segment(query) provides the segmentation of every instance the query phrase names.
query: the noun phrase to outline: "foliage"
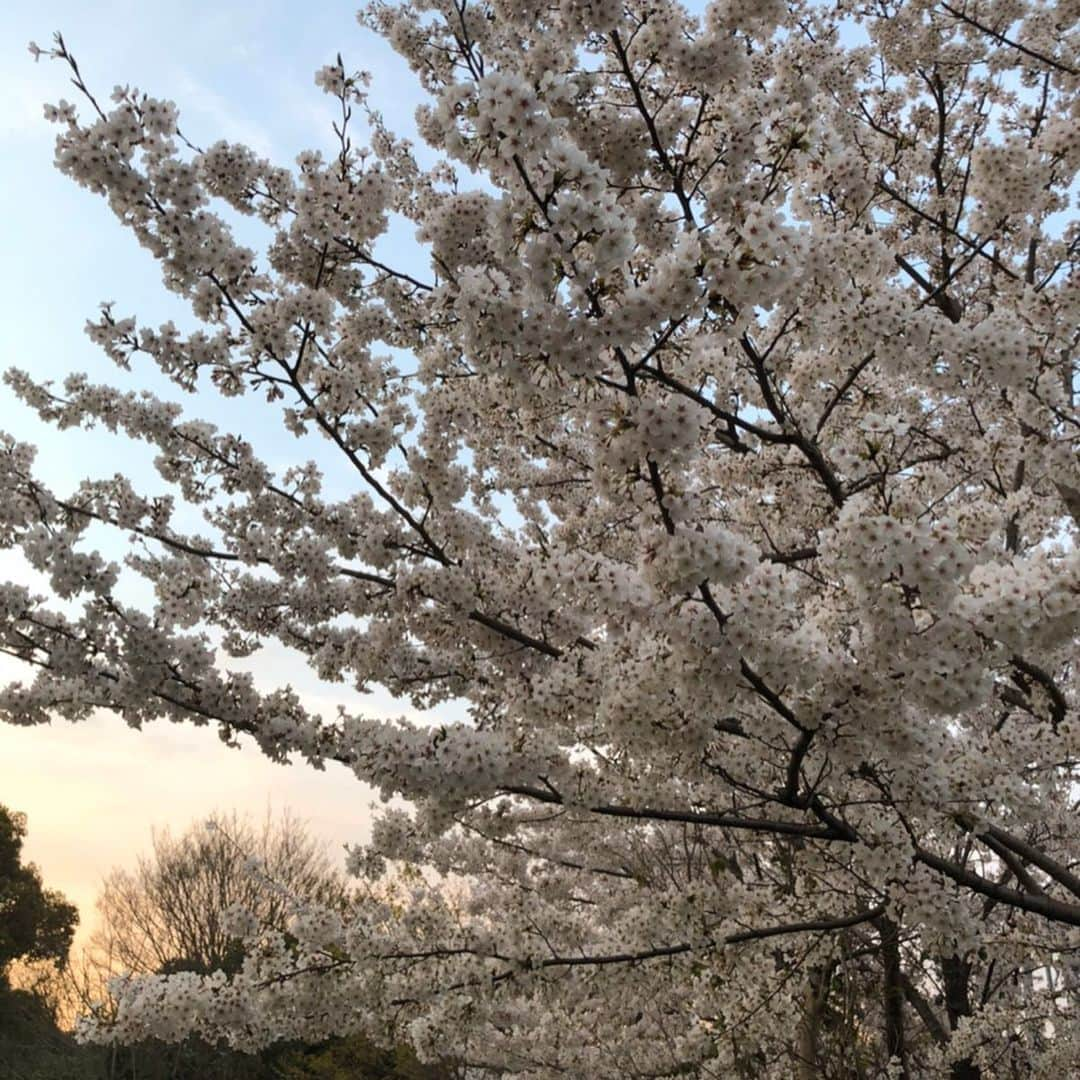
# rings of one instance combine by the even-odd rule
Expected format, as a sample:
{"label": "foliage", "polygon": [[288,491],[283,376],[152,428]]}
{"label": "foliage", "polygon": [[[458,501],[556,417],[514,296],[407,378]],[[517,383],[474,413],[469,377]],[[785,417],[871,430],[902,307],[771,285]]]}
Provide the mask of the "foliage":
{"label": "foliage", "polygon": [[379,1050],[363,1039],[339,1040],[313,1047],[283,1046],[252,1055],[212,1046],[191,1037],[176,1045],[148,1039],[129,1047],[78,1046],[71,1034],[58,1027],[55,1018],[38,997],[22,991],[0,993],[0,1075],[6,1080],[454,1080],[456,1071],[443,1065],[422,1066],[409,1049]]}
{"label": "foliage", "polygon": [[[48,55],[66,63],[86,106],[53,105],[59,168],[108,203],[161,264],[165,285],[188,301],[200,328],[147,327],[107,305],[88,331],[121,370],[122,388],[75,374],[58,388],[9,371],[9,387],[57,427],[99,424],[151,445],[170,496],[143,496],[121,475],[57,495],[34,477],[32,447],[4,442],[2,538],[48,578],[61,606],[13,583],[0,594],[0,647],[37,668],[0,697],[2,713],[20,724],[113,709],[134,726],[155,718],[217,724],[226,739],[248,734],[274,759],[338,760],[391,799],[351,867],[374,885],[349,912],[298,901],[284,935],[238,909],[230,925],[245,947],[238,971],[142,976],[127,988],[117,1017],[85,1029],[95,1039],[225,1037],[238,1049],[400,1029],[424,1060],[448,1054],[480,1071],[525,1077],[1062,1076],[1080,1059],[1076,786],[1080,480],[1075,384],[1078,226],[1070,211],[1080,157],[1076,2],[715,0],[698,16],[667,0],[522,5],[496,0],[374,1],[361,17],[407,58],[430,100],[418,115],[424,155],[389,131],[340,57],[315,77],[334,102],[337,154],[303,153],[289,170],[222,141],[201,149],[178,131],[176,106],[120,86],[106,112],[58,35]],[[385,687],[420,709],[466,701],[469,720],[431,724],[312,712],[288,686],[265,691],[229,664],[269,639],[300,652],[324,680]],[[138,390],[141,365],[155,365],[183,392],[237,399],[227,431],[185,416],[178,404]],[[139,544],[119,567],[85,546],[90,524],[135,536]],[[296,462],[278,475],[256,452],[274,422],[299,440]],[[417,229],[424,270],[385,250],[391,217]],[[151,610],[124,602],[118,584],[133,573],[153,585]],[[237,214],[267,229],[260,255],[234,240]],[[207,535],[186,530],[175,498],[204,513]],[[389,860],[414,871],[391,886],[381,881]],[[367,119],[370,147],[353,145],[358,120]]]}
{"label": "foliage", "polygon": [[57,1029],[54,998],[39,988],[58,978],[57,972],[65,966],[78,917],[77,909],[58,892],[44,888],[37,867],[22,862],[22,847],[28,830],[25,816],[0,805],[0,1075],[7,1080],[86,1080],[96,1076],[94,1067],[104,1052],[97,1048],[78,1049],[70,1035]]}
{"label": "foliage", "polygon": [[452,1064],[440,1062],[430,1065],[421,1064],[409,1047],[401,1046],[391,1050],[380,1049],[366,1040],[354,1037],[350,1039],[337,1039],[321,1046],[302,1050],[288,1050],[275,1059],[275,1075],[284,1080],[351,1080],[356,1077],[368,1080],[457,1080],[461,1074]]}
{"label": "foliage", "polygon": [[26,818],[0,805],[0,982],[13,960],[44,961],[62,964],[66,960],[79,913],[59,892],[44,888],[37,867],[21,862],[22,845],[26,834]]}
{"label": "foliage", "polygon": [[78,1047],[71,1035],[60,1030],[49,1010],[40,999],[29,992],[5,989],[0,994],[0,1075],[9,1080],[102,1080],[100,1065],[106,1053],[101,1047]]}

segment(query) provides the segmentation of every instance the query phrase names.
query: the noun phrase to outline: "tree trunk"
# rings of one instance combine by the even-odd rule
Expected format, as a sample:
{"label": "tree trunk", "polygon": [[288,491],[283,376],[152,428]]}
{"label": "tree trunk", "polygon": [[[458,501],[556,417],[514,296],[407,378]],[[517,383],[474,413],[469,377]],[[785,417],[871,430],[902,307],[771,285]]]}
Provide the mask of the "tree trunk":
{"label": "tree trunk", "polygon": [[821,1080],[822,1075],[818,1044],[823,1012],[828,990],[829,973],[827,969],[813,968],[809,973],[804,999],[805,1003],[803,1014],[798,1027],[796,1052],[798,1065],[797,1080]]}
{"label": "tree trunk", "polygon": [[900,1062],[902,1080],[909,1080],[909,1073],[907,1068],[904,1023],[904,1012],[905,996],[899,942],[899,925],[883,916],[878,922],[878,929],[881,937],[883,966],[883,1003],[886,1049],[890,1058],[896,1057]]}
{"label": "tree trunk", "polygon": [[[941,959],[941,966],[945,991],[945,1004],[950,1028],[955,1031],[961,1018],[971,1016],[970,986],[971,964],[957,954]],[[969,1057],[953,1064],[951,1072],[951,1080],[982,1080],[981,1071]]]}

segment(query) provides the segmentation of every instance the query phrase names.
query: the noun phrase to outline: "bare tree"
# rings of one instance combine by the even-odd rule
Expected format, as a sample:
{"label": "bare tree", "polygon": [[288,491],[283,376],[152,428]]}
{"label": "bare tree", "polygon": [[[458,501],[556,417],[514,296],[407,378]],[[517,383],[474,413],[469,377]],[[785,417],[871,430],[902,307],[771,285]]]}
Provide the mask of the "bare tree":
{"label": "bare tree", "polygon": [[266,926],[284,932],[295,900],[345,904],[349,893],[342,875],[334,868],[323,844],[312,837],[301,820],[288,812],[256,822],[234,813],[218,813],[175,838],[169,830],[154,831],[151,854],[140,858],[134,870],[114,869],[106,878],[97,904],[101,923],[91,939],[94,963],[104,974],[234,970],[241,957],[238,943],[228,930],[222,917],[230,908],[242,907]]}

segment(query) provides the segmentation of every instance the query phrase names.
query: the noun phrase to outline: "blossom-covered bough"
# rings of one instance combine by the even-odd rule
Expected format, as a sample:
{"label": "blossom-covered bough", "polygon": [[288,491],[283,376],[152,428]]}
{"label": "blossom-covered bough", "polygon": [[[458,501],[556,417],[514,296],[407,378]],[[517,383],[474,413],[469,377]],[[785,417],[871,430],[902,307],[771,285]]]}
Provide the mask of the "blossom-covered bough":
{"label": "blossom-covered bough", "polygon": [[[252,736],[270,756],[340,761],[410,810],[387,809],[351,867],[374,883],[350,917],[299,905],[290,937],[269,934],[236,912],[248,957],[240,975],[151,977],[136,983],[107,1038],[178,1037],[191,1029],[244,1046],[395,1026],[421,1050],[508,1077],[1067,1076],[1079,1057],[1080,848],[1076,647],[1080,618],[1077,222],[1070,214],[1080,153],[1080,43],[1075,2],[885,0],[872,4],[724,0],[694,16],[673,2],[416,0],[368,7],[360,17],[405,55],[430,97],[417,122],[439,162],[428,168],[367,104],[366,79],[335,62],[316,77],[339,108],[337,156],[301,155],[290,171],[225,142],[201,150],[178,134],[175,107],[125,88],[99,106],[61,38],[46,52],[68,64],[86,105],[57,105],[59,168],[108,200],[205,327],[189,334],[104,311],[89,333],[126,374],[153,363],[182,390],[266,401],[257,432],[242,401],[228,430],[188,418],[174,402],[74,375],[58,388],[9,371],[7,386],[58,427],[100,424],[152,446],[161,477],[207,520],[204,535],[180,528],[173,498],[141,496],[123,476],[55,494],[35,479],[30,447],[3,443],[2,539],[48,576],[57,601],[4,586],[1,647],[37,668],[0,701],[16,724],[113,710],[128,721],[189,720]],[[431,726],[309,713],[289,687],[265,693],[227,663],[272,638],[302,653],[323,680],[384,687],[422,709],[464,699],[471,721]],[[278,421],[290,438],[318,436],[337,461],[334,498],[315,463],[274,474],[252,447]],[[152,611],[118,598],[119,569],[85,547],[88,527],[112,526],[134,541],[126,565],[154,585]],[[403,269],[379,242],[393,214],[414,224],[428,270]],[[265,251],[239,246],[229,225],[239,212],[267,226]],[[353,111],[367,118],[370,148],[351,143]]]}

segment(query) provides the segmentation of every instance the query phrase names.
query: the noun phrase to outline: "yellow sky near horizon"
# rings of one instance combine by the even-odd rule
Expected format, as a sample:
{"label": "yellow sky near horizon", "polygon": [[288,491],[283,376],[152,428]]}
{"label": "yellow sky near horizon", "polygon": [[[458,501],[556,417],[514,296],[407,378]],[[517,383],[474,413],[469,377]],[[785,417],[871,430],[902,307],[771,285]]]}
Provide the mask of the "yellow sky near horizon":
{"label": "yellow sky near horizon", "polygon": [[[215,727],[156,720],[137,731],[115,715],[101,711],[81,723],[55,718],[47,724],[26,727],[0,721],[0,803],[28,817],[24,859],[39,866],[45,886],[62,891],[81,911],[74,955],[84,946],[96,923],[95,904],[103,877],[116,867],[134,867],[139,855],[149,853],[153,829],[169,828],[176,835],[218,811],[236,811],[261,821],[268,809],[276,816],[287,809],[304,822],[340,867],[344,863],[344,845],[366,842],[379,794],[338,763],[330,762],[320,771],[299,759],[287,766],[270,761],[249,736],[239,736],[239,748],[225,745]],[[379,690],[363,695],[350,688],[320,681],[298,654],[270,641],[252,657],[228,666],[250,670],[259,689],[292,685],[306,709],[332,719],[339,705],[368,717],[424,719],[407,704]],[[0,657],[0,684],[33,676],[29,669],[10,657]],[[462,705],[449,704],[438,711],[440,720],[464,719]]]}
{"label": "yellow sky near horizon", "polygon": [[[14,0],[0,21],[0,83],[6,105],[0,116],[0,195],[11,212],[0,216],[0,373],[14,364],[39,378],[59,380],[74,370],[120,386],[125,378],[85,335],[83,325],[107,299],[148,327],[173,318],[186,330],[183,302],[163,288],[154,258],[118,225],[106,202],[60,175],[52,165],[56,128],[43,120],[42,102],[75,97],[62,65],[31,59],[28,40],[48,45],[50,29],[61,28],[86,77],[103,101],[114,83],[132,84],[180,104],[185,133],[206,146],[220,139],[247,142],[285,166],[305,147],[336,147],[334,103],[314,84],[313,73],[342,50],[348,63],[371,71],[380,88],[371,100],[397,131],[413,134],[412,113],[424,96],[404,59],[356,21],[352,3],[327,0],[297,16],[296,6],[276,0],[262,4],[256,20],[247,5],[195,0],[168,6],[113,0],[89,5],[72,0]],[[157,723],[135,732],[116,716],[99,715],[83,723],[17,727],[0,720],[0,802],[27,815],[26,858],[38,864],[46,886],[60,890],[81,909],[83,941],[94,919],[94,903],[102,876],[148,851],[155,826],[180,831],[220,809],[262,816],[290,809],[338,856],[343,845],[367,839],[375,794],[340,766],[274,765],[246,738],[238,751],[222,744],[213,728]],[[39,446],[35,477],[66,497],[84,476],[106,478],[120,472],[150,494],[160,490],[151,448],[97,430],[54,431],[0,386],[0,430]],[[297,655],[274,643],[232,668],[250,670],[262,690],[292,684],[306,708],[332,718],[338,705],[369,716],[418,715],[383,691],[361,696],[350,688],[320,683]],[[231,398],[224,412],[209,393],[183,399],[187,418],[211,419],[252,439],[278,470],[318,454],[304,443],[281,438],[276,419]],[[14,581],[48,596],[49,585],[13,551],[0,550],[0,581]],[[129,551],[128,539],[91,528],[83,545],[119,561]],[[146,608],[150,589],[127,573],[121,583],[121,600]],[[398,225],[390,237],[404,259],[417,258],[411,227]],[[28,675],[15,661],[0,655],[0,686]],[[460,719],[464,710],[455,703],[439,710],[439,720]],[[49,607],[76,613],[79,604],[49,601]],[[127,387],[144,386],[146,371],[138,368]]]}
{"label": "yellow sky near horizon", "polygon": [[272,763],[246,738],[239,750],[227,747],[212,729],[158,722],[136,732],[117,717],[101,714],[78,724],[56,719],[50,724],[24,728],[0,722],[0,802],[27,815],[28,832],[23,857],[39,866],[45,886],[62,891],[79,908],[81,917],[76,950],[85,942],[95,923],[95,903],[102,878],[115,866],[133,867],[138,856],[149,851],[152,830],[167,827],[177,834],[217,810],[235,810],[261,820],[268,808],[276,815],[287,808],[298,815],[341,865],[344,844],[362,842],[368,838],[374,792],[341,766],[331,763],[323,773],[301,762],[287,766]]}

